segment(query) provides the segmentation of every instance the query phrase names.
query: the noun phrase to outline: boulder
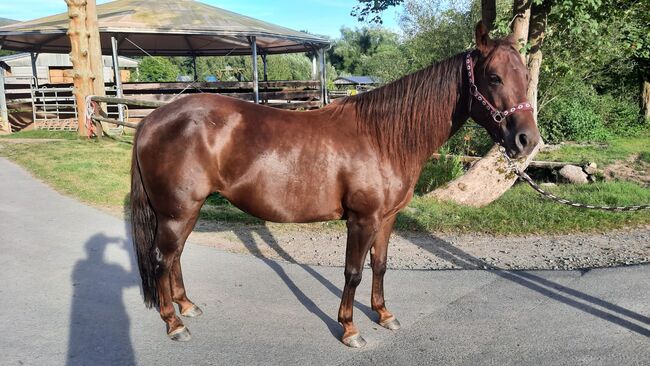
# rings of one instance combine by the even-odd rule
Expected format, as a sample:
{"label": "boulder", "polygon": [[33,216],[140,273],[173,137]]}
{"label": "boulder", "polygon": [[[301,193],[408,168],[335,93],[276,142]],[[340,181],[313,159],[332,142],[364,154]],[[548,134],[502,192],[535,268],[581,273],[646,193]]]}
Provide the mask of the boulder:
{"label": "boulder", "polygon": [[584,172],[590,175],[593,175],[599,172],[597,164],[593,162],[592,162],[584,166]]}
{"label": "boulder", "polygon": [[576,184],[587,184],[589,181],[588,176],[581,167],[573,165],[565,165],[559,172],[560,176],[561,176],[569,182]]}

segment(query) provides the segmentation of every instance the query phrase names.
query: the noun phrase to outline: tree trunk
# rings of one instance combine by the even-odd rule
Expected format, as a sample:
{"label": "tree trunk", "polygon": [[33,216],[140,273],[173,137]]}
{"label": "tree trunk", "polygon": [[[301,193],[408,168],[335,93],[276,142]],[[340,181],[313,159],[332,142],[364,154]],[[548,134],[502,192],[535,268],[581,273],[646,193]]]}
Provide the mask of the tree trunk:
{"label": "tree trunk", "polygon": [[643,84],[643,92],[641,95],[641,106],[643,114],[644,115],[646,119],[650,119],[650,81],[644,79]]}
{"label": "tree trunk", "polygon": [[[89,61],[91,69],[91,77],[93,81],[93,95],[100,96],[106,96],[103,69],[104,69],[98,24],[95,0],[87,0],[86,11],[86,23],[89,36]],[[98,138],[101,138],[103,133],[104,128],[102,122],[94,122],[95,128],[95,133]],[[104,110],[106,110],[106,104],[104,103],[99,106]]]}
{"label": "tree trunk", "polygon": [[482,21],[486,27],[490,30],[494,29],[494,25],[496,18],[496,0],[481,0]]}
{"label": "tree trunk", "polygon": [[[92,36],[88,29],[89,20],[87,11],[87,7],[91,5],[91,16],[95,17],[94,22],[95,26],[93,32],[97,32],[95,36],[98,42],[99,37],[96,25],[96,13],[92,12],[94,8],[95,0],[65,0],[68,7],[68,15],[70,19],[69,28],[67,33],[70,39],[71,49],[70,57],[73,65],[74,94],[77,105],[78,119],[78,133],[82,136],[87,136],[86,121],[86,97],[94,94],[95,89],[94,84],[98,74],[102,84],[100,90],[104,90],[103,81],[103,72],[101,68],[98,73],[93,73],[93,62],[97,65],[102,65],[101,54],[101,49],[98,54],[95,49],[91,51],[91,40]],[[99,56],[99,62],[92,59],[97,57]],[[96,48],[99,43],[92,43]]]}
{"label": "tree trunk", "polygon": [[518,45],[518,49],[525,60],[524,53],[521,51],[525,46],[528,41],[531,10],[531,4],[532,0],[515,0],[513,4],[512,34]]}
{"label": "tree trunk", "polygon": [[[438,199],[476,207],[482,207],[496,200],[512,186],[518,177],[509,171],[508,166],[497,145],[495,145],[482,159],[475,164],[462,176],[442,187],[426,195]],[[536,53],[533,64],[528,63],[529,67],[534,66],[535,70],[529,70],[531,77],[527,92],[528,100],[536,105],[537,88],[539,77],[539,67],[541,63],[541,52],[539,48],[543,37],[546,15],[546,10],[536,15],[534,7],[532,17],[537,20],[542,15],[541,29],[538,24],[533,24],[530,30],[528,24],[513,23],[513,31],[521,32],[526,29],[525,37],[517,34],[518,40],[528,43],[529,33],[533,36],[531,40],[536,48]],[[515,162],[520,170],[524,170],[537,154],[544,142],[540,142],[525,160]],[[529,22],[531,13],[530,3],[528,3],[528,17],[522,18]],[[520,1],[514,1],[516,5]],[[519,16],[518,21],[523,20]],[[535,71],[535,77],[532,76]],[[535,110],[535,119],[537,114]]]}
{"label": "tree trunk", "polygon": [[532,16],[530,20],[528,39],[531,45],[528,58],[529,81],[527,95],[527,99],[532,105],[534,109],[534,113],[535,121],[537,121],[538,111],[538,88],[540,72],[542,60],[542,52],[541,47],[545,34],[548,13],[550,9],[550,2],[546,1],[540,5],[532,5]]}

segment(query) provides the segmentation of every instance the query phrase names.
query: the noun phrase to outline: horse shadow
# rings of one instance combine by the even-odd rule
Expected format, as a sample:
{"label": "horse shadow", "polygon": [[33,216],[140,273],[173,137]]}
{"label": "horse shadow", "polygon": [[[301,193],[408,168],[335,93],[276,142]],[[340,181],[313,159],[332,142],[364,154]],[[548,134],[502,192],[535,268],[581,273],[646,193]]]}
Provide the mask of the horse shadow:
{"label": "horse shadow", "polygon": [[[263,224],[234,226],[223,230],[232,232],[251,254],[259,258],[269,267],[273,270],[292,292],[295,297],[305,308],[323,321],[333,336],[339,338],[343,335],[342,328],[335,319],[326,314],[294,281],[286,272],[279,262],[264,255],[255,238],[256,235],[281,258],[285,261],[296,265],[324,286],[327,290],[340,299],[343,291],[311,266],[300,263],[287,252],[282,247],[264,222]],[[377,314],[368,306],[355,300],[354,306],[375,322],[379,319]],[[195,229],[200,229],[199,225]],[[343,275],[341,279],[343,283]]]}
{"label": "horse shadow", "polygon": [[[426,234],[424,238],[413,239],[406,235],[402,235],[405,239],[436,256],[449,262],[462,269],[477,270],[486,270],[502,278],[549,298],[627,329],[638,334],[650,337],[650,327],[641,326],[622,317],[624,316],[633,319],[646,325],[650,325],[650,318],[612,303],[530,273],[525,271],[508,271],[496,268],[488,263],[465,252],[448,242],[441,239],[430,233],[414,219],[406,215],[400,215],[399,220],[405,226]],[[583,270],[583,274],[590,270]]]}
{"label": "horse shadow", "polygon": [[75,263],[71,278],[74,287],[71,308],[71,316],[66,365],[136,365],[135,357],[130,335],[130,323],[123,297],[124,290],[138,285],[137,275],[118,264],[105,262],[105,253],[109,247],[115,246],[129,254],[132,268],[136,268],[129,240],[118,237],[111,237],[99,232],[85,242],[86,257]]}

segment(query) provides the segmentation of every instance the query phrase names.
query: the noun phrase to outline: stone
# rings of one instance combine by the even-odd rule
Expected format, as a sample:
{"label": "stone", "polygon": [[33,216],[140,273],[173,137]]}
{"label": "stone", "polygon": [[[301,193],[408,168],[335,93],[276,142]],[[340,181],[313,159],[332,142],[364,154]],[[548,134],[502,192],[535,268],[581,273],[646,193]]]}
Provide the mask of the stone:
{"label": "stone", "polygon": [[593,175],[599,172],[597,164],[593,162],[591,162],[584,167],[584,172],[590,175]]}
{"label": "stone", "polygon": [[550,182],[544,182],[546,183],[542,183],[539,185],[543,188],[550,188],[558,186],[554,183]]}
{"label": "stone", "polygon": [[573,165],[565,165],[559,172],[560,176],[561,176],[569,182],[575,184],[586,184],[589,182],[588,175],[581,169],[583,168]]}

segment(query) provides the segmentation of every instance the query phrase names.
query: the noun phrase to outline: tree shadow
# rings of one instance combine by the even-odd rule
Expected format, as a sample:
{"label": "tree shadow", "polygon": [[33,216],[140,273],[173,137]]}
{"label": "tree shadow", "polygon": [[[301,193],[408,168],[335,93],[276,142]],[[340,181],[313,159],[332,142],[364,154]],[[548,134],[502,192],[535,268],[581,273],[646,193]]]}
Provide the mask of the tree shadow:
{"label": "tree shadow", "polygon": [[74,288],[71,309],[71,319],[66,365],[104,365],[108,364],[135,365],[135,358],[130,336],[130,322],[123,299],[123,290],[138,285],[138,278],[134,272],[125,270],[121,265],[105,262],[104,254],[109,246],[116,246],[128,253],[133,267],[134,261],[129,240],[117,237],[110,237],[101,233],[93,236],[85,243],[86,257],[76,263],[71,278]]}
{"label": "tree shadow", "polygon": [[[258,245],[254,235],[257,234],[262,241],[278,254],[277,255],[285,261],[294,264],[298,266],[323,285],[327,290],[340,299],[342,295],[342,290],[335,285],[312,267],[298,262],[287,252],[283,249],[265,224],[260,225],[244,225],[232,227],[226,230],[233,232],[251,254],[259,258],[274,271],[278,275],[304,307],[318,317],[326,324],[332,335],[338,338],[342,337],[342,328],[335,319],[329,316],[316,305],[298,286],[290,277],[283,268],[276,260],[266,257]],[[378,322],[378,315],[369,307],[355,300],[354,306],[361,311],[372,320]],[[199,226],[194,228],[200,230]]]}
{"label": "tree shadow", "polygon": [[[436,256],[449,262],[462,269],[484,269],[500,277],[525,287],[542,295],[617,325],[644,336],[650,337],[650,328],[641,326],[621,317],[625,316],[650,326],[650,318],[612,303],[524,271],[507,271],[495,268],[486,262],[471,255],[459,249],[450,243],[443,240],[432,234],[428,234],[423,238],[417,239],[411,238],[407,235],[402,235],[405,239]],[[405,226],[423,233],[428,231],[415,220],[405,215],[400,215],[399,219]],[[590,270],[583,270],[584,274]]]}

